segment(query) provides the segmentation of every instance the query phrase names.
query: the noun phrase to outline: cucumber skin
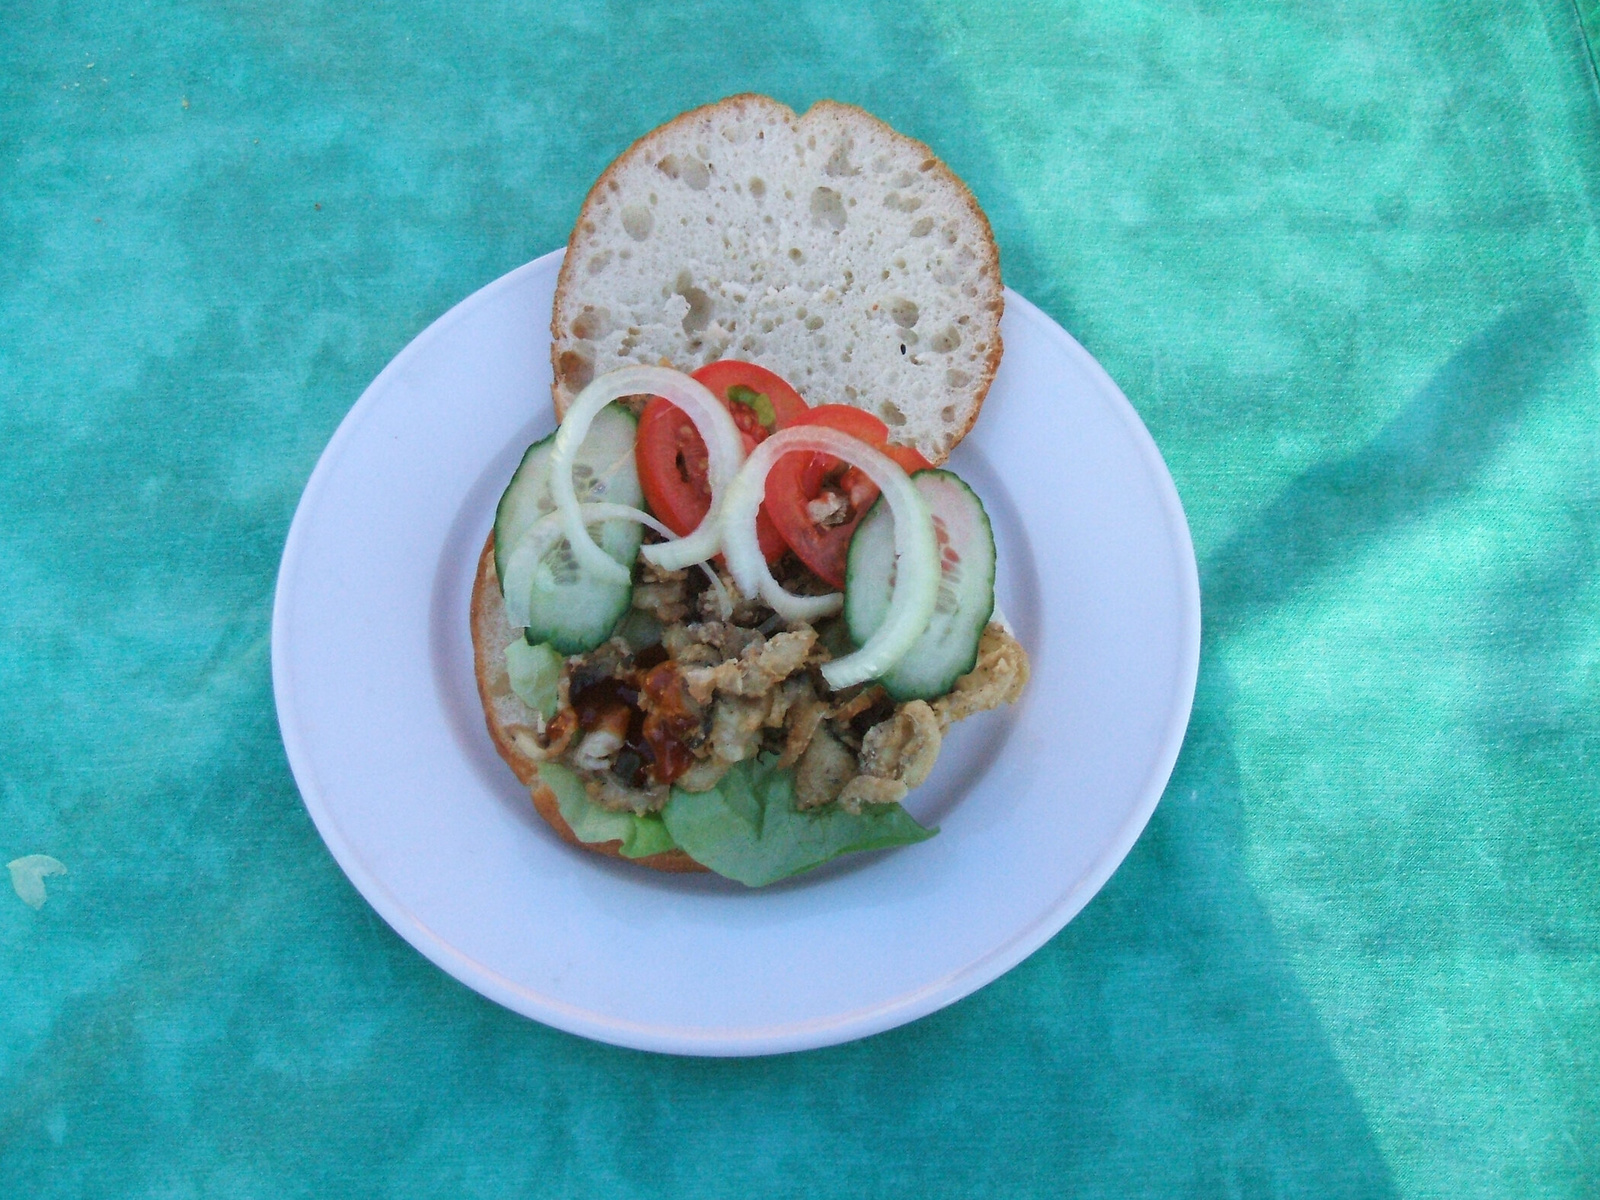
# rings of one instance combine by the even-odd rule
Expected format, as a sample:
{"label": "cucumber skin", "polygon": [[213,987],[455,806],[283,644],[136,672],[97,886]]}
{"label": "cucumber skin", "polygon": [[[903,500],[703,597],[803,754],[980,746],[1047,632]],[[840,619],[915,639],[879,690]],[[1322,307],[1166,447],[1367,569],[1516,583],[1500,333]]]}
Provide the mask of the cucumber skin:
{"label": "cucumber skin", "polygon": [[[495,545],[495,561],[497,576],[503,578],[505,565],[503,557],[515,542],[515,538],[503,539],[499,536],[511,516],[516,501],[521,499],[526,486],[519,488],[524,469],[537,452],[549,447],[560,427],[530,445],[521,458],[497,505],[493,528],[496,534]],[[603,410],[602,414],[613,415],[626,421],[637,431],[638,418],[630,410],[619,405],[612,405]],[[641,498],[639,507],[645,507]]]}
{"label": "cucumber skin", "polygon": [[[970,652],[957,659],[937,676],[920,674],[918,670],[934,658],[933,652],[919,639],[901,660],[877,680],[896,702],[916,699],[931,700],[949,693],[958,679],[973,670],[976,665],[981,637],[993,614],[996,558],[991,521],[981,501],[971,487],[952,472],[936,468],[913,473],[913,482],[924,475],[941,477],[957,484],[975,507],[978,527],[989,548],[987,594],[988,602],[970,634]],[[857,539],[884,503],[880,497],[853,535],[847,566],[844,616],[852,638],[859,647],[873,632],[857,626],[862,614],[850,603],[851,578],[858,576],[864,565],[857,562]]]}
{"label": "cucumber skin", "polygon": [[[563,655],[586,653],[607,641],[614,627],[631,608],[633,584],[625,585],[598,585],[596,590],[604,589],[609,595],[609,611],[598,611],[596,621],[584,623],[585,629],[577,630],[562,622],[561,614],[553,614],[554,620],[542,621],[535,619],[523,632],[530,645],[545,643]],[[500,537],[519,503],[536,503],[536,497],[528,496],[524,470],[554,440],[557,430],[531,444],[524,453],[497,506],[494,527],[494,553],[497,575],[503,579],[506,555],[517,539]],[[602,548],[614,557],[634,558],[642,541],[642,529],[636,525],[628,528],[619,545],[612,544],[617,540],[601,535]],[[603,413],[625,420],[636,429],[637,417],[623,406],[609,406]],[[641,495],[638,507],[644,508]],[[596,597],[603,605],[605,597]]]}
{"label": "cucumber skin", "polygon": [[505,567],[504,555],[509,552],[511,539],[504,539],[499,535],[508,522],[518,497],[518,485],[523,476],[523,471],[537,451],[548,446],[555,436],[555,430],[529,446],[520,460],[497,505],[493,527],[495,534],[494,554],[497,578],[503,579]]}

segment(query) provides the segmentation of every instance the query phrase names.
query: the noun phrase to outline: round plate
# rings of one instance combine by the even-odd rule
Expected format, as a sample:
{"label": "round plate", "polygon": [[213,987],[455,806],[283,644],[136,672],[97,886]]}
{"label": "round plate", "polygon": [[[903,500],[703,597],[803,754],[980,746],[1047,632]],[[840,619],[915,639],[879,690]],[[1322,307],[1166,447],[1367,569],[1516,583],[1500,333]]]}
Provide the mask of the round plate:
{"label": "round plate", "polygon": [[372,383],[337,430],[308,482],[286,542],[275,598],[271,657],[278,716],[293,774],[319,832],[349,879],[393,928],[442,969],[494,1001],[559,1029],[622,1046],[683,1054],[752,1055],[836,1044],[905,1023],[961,998],[1010,969],[1062,928],[1102,886],[1143,829],[1169,777],[1186,727],[1199,665],[1199,594],[1195,559],[1179,499],[1154,443],[1113,381],[1069,335],[1021,297],[1006,293],[1004,362],[976,426],[949,464],[980,494],[993,520],[999,558],[998,601],[1032,657],[1033,680],[1018,706],[972,718],[952,730],[935,773],[906,806],[942,832],[922,845],[844,859],[795,880],[754,892],[713,876],[668,876],[566,847],[543,822],[489,741],[475,688],[467,613],[474,566],[500,493],[526,446],[552,428],[548,327],[559,252],[517,269],[458,304],[415,339]]}

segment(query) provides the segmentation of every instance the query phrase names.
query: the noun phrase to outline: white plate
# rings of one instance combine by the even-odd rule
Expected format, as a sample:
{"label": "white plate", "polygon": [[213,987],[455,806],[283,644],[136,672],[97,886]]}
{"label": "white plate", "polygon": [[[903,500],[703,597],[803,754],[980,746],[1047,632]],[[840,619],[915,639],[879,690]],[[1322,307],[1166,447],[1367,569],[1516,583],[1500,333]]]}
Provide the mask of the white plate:
{"label": "white plate", "polygon": [[950,462],[986,502],[999,544],[999,600],[1033,659],[1033,681],[1018,707],[974,718],[953,730],[936,772],[907,805],[943,831],[923,845],[844,859],[797,880],[755,892],[713,877],[664,875],[567,848],[543,823],[489,741],[475,692],[467,618],[472,572],[499,494],[526,445],[552,427],[547,331],[559,253],[508,273],[447,312],[386,366],[344,420],[313,471],[290,530],[278,578],[271,653],[278,717],[294,776],[319,831],[348,878],[396,931],[445,971],[498,1003],[562,1030],[627,1047],[686,1054],[749,1055],[827,1046],[888,1029],[956,1001],[1010,969],[1061,929],[1097,891],[1131,848],[1161,796],[1185,732],[1199,665],[1199,590],[1190,537],[1177,494],[1153,441],[1116,385],[1076,342],[1032,305],[1007,292],[1004,362],[975,429]]}

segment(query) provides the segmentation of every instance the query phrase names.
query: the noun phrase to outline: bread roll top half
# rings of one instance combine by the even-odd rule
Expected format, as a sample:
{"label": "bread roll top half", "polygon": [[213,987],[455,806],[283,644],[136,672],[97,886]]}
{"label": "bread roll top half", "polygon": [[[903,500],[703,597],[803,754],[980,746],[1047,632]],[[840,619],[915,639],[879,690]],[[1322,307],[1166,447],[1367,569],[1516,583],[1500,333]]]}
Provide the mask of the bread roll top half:
{"label": "bread roll top half", "polygon": [[824,100],[802,116],[766,97],[742,94],[686,113],[635,142],[597,181],[580,211],[559,277],[552,320],[555,407],[559,415],[591,377],[625,365],[666,361],[685,371],[728,357],[756,362],[787,378],[810,404],[845,403],[872,412],[890,425],[890,437],[940,464],[974,422],[1000,361],[1002,294],[997,249],[987,220],[969,190],[928,148],[855,107]]}

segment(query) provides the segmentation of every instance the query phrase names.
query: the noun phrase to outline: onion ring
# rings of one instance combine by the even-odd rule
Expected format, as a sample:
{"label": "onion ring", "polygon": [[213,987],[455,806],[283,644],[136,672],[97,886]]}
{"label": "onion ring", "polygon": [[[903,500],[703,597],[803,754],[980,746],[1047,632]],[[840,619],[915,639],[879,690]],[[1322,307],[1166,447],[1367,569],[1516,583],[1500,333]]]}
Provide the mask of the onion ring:
{"label": "onion ring", "polygon": [[[543,556],[562,533],[557,512],[544,514],[530,526],[506,558],[506,575],[502,585],[507,620],[514,627],[526,626],[529,621],[529,595]],[[672,530],[649,513],[631,506],[607,502],[583,502],[578,506],[585,525],[613,520],[636,521],[666,538],[675,537]],[[709,562],[696,563],[707,576],[725,621],[732,606],[725,589]]]}
{"label": "onion ring", "polygon": [[823,679],[835,690],[881,676],[903,657],[928,625],[936,603],[940,573],[937,542],[928,508],[907,474],[890,458],[858,439],[825,426],[797,425],[776,432],[755,447],[728,487],[722,509],[724,557],[737,585],[748,596],[758,595],[786,620],[811,620],[837,612],[842,605],[841,593],[815,597],[797,596],[784,590],[772,575],[762,555],[755,530],[756,513],[765,496],[766,474],[785,452],[806,451],[825,453],[861,469],[878,487],[893,516],[897,579],[883,623],[856,652],[822,666]]}
{"label": "onion ring", "polygon": [[688,536],[645,548],[641,553],[662,569],[679,569],[710,558],[721,549],[720,495],[738,469],[744,446],[732,417],[710,390],[691,377],[670,368],[639,366],[619,368],[596,378],[579,393],[565,415],[552,446],[550,464],[550,490],[563,531],[578,561],[602,581],[626,584],[631,573],[602,550],[586,530],[572,478],[573,461],[597,412],[624,395],[659,395],[688,414],[707,446],[711,505],[700,525]]}

